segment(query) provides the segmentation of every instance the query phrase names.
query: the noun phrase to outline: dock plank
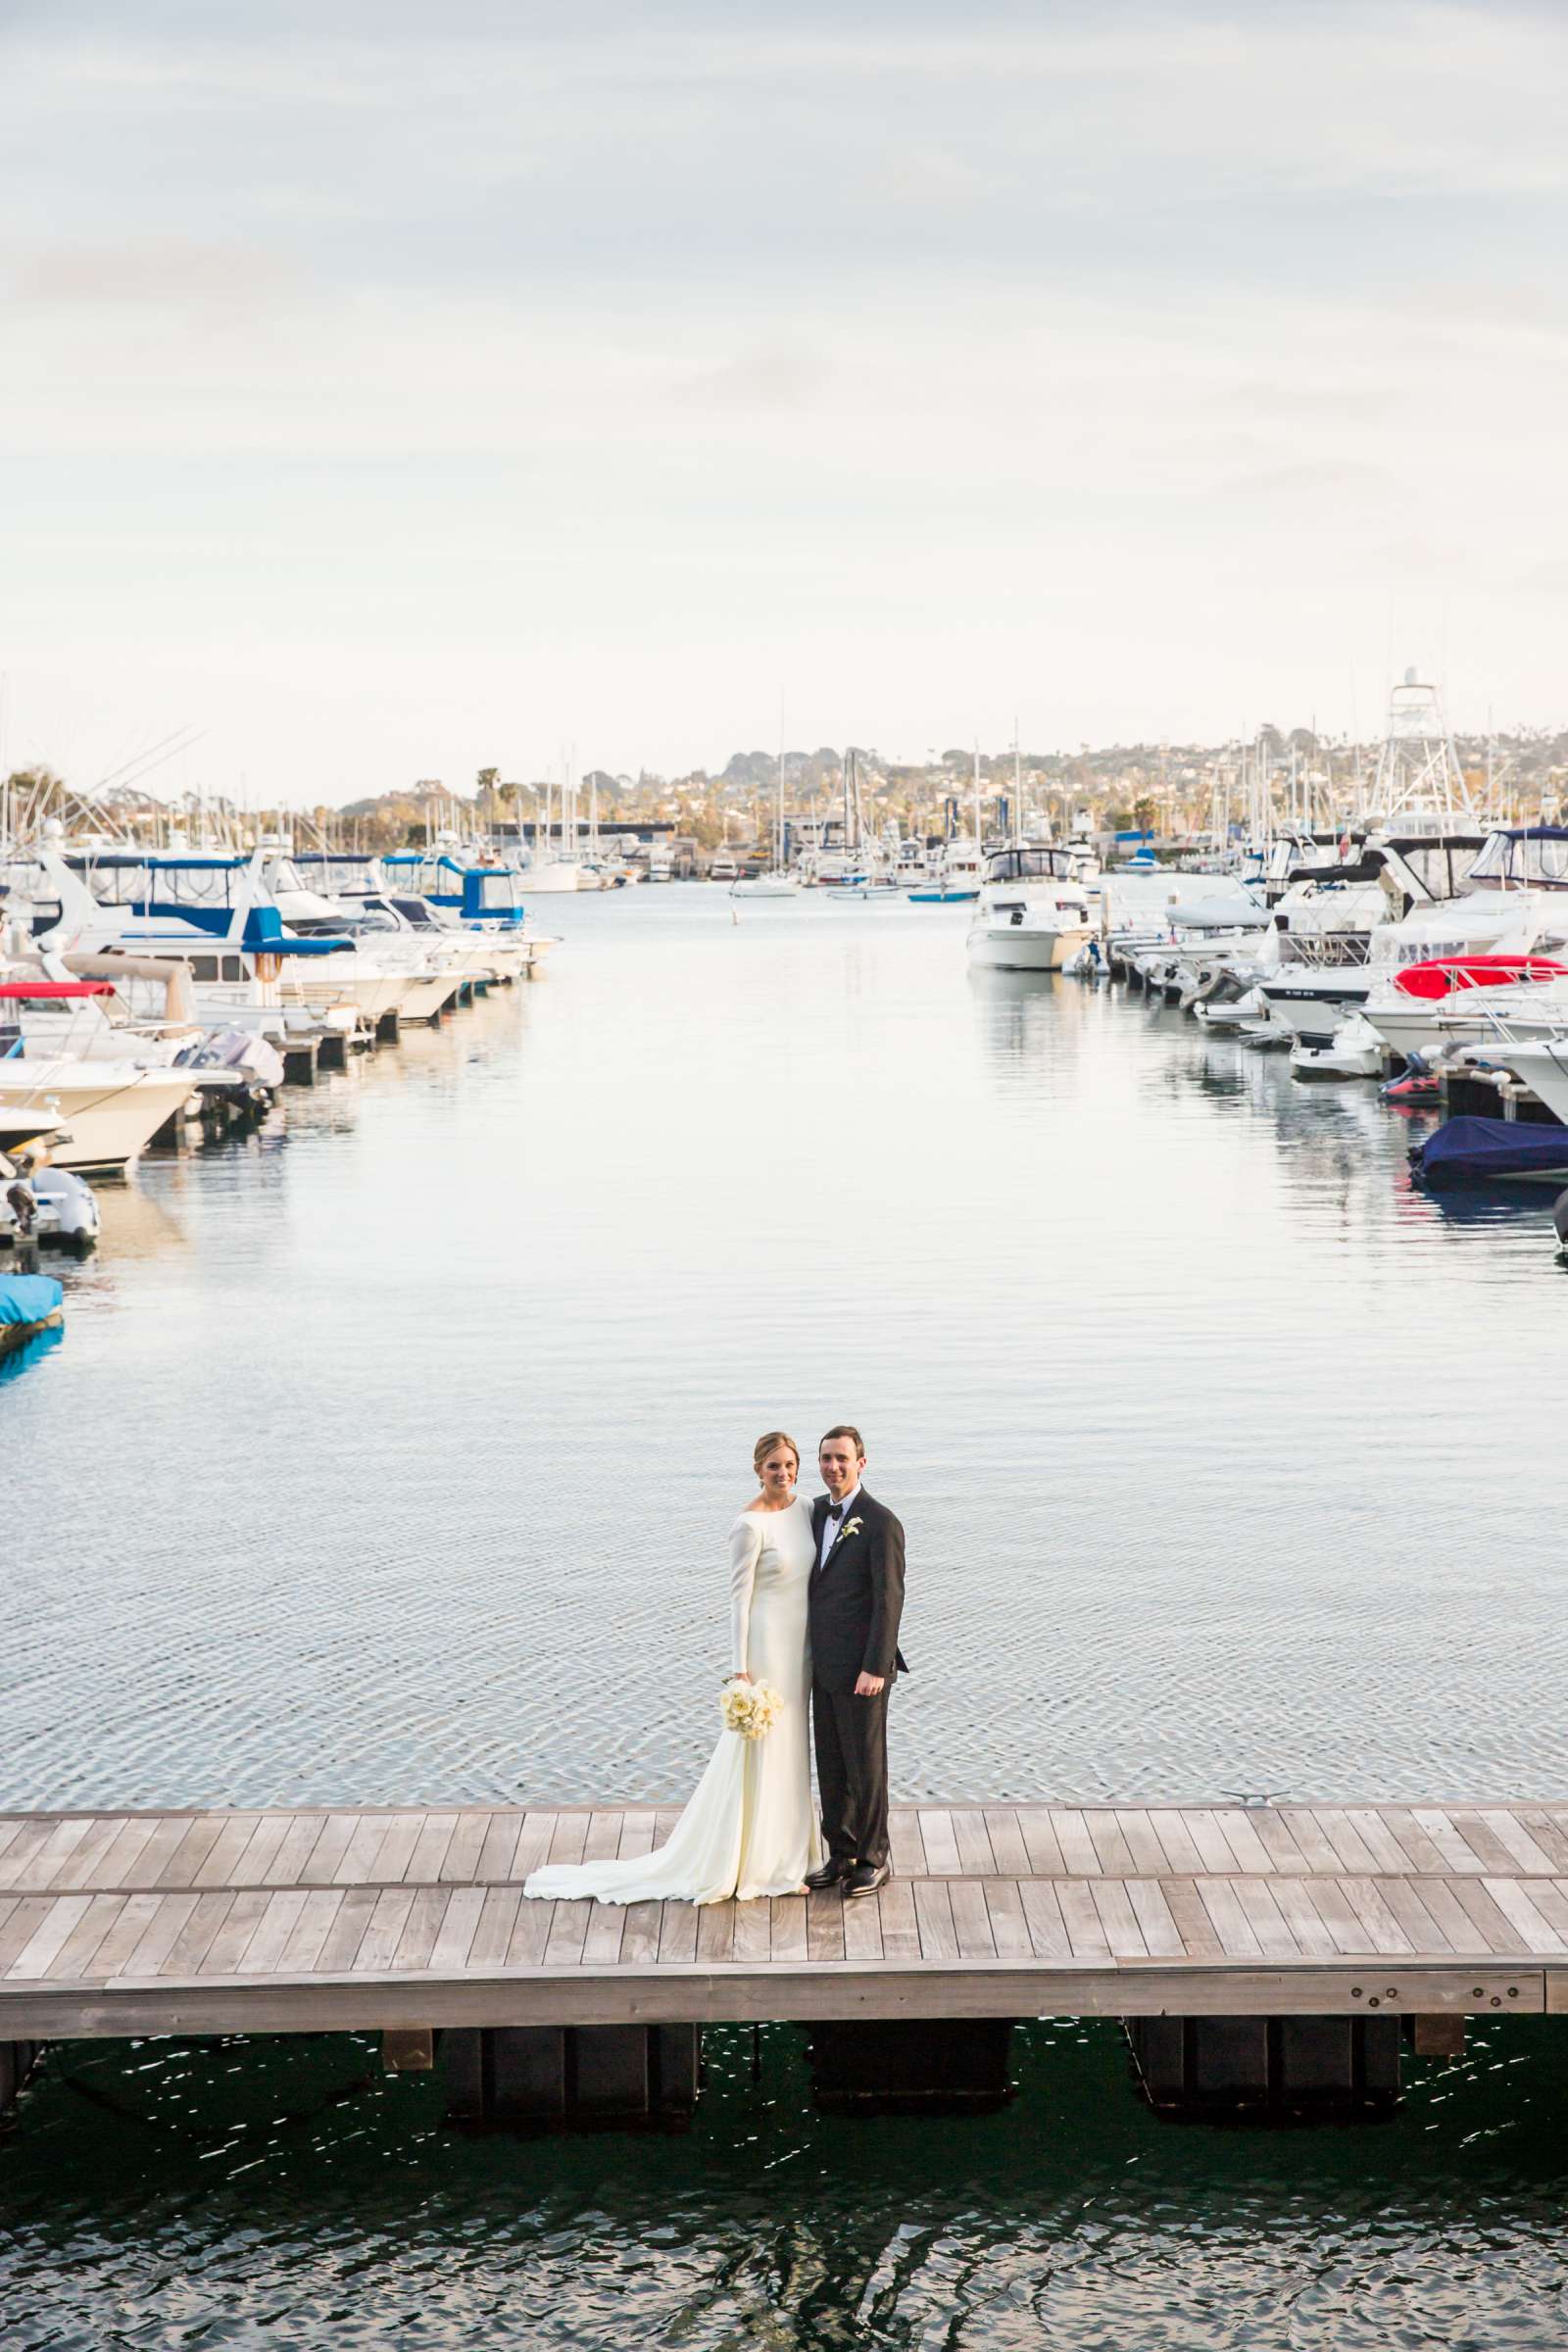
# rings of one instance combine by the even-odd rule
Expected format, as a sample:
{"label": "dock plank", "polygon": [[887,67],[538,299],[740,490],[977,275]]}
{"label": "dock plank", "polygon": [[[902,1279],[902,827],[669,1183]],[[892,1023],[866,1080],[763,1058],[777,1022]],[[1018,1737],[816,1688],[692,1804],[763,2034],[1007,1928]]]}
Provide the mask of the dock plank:
{"label": "dock plank", "polygon": [[802,1894],[774,1896],[770,1902],[770,1957],[776,1961],[807,1961],[808,1953],[808,1898]]}
{"label": "dock plank", "polygon": [[580,1966],[589,1922],[594,1907],[588,1899],[560,1900],[555,1904],[544,1953],[545,1963],[556,1966]]}
{"label": "dock plank", "polygon": [[1182,1938],[1187,1959],[1195,1964],[1222,1959],[1224,1951],[1222,1939],[1201,1900],[1197,1879],[1178,1875],[1161,1882],[1161,1888]]}
{"label": "dock plank", "polygon": [[379,1897],[379,1889],[354,1885],[343,1890],[340,1904],[325,1940],[317,1956],[316,1969],[320,1974],[344,1974],[352,1971]]}
{"label": "dock plank", "polygon": [[1053,1828],[1061,1856],[1064,1873],[1069,1877],[1084,1878],[1100,1875],[1100,1859],[1083,1813],[1075,1808],[1060,1808],[1053,1814]]}
{"label": "dock plank", "polygon": [[20,1950],[7,1971],[10,1976],[24,1979],[47,1975],[58,1954],[88,1912],[93,1898],[85,1893],[50,1896],[47,1908],[27,1941]]}
{"label": "dock plank", "polygon": [[1262,1956],[1262,1947],[1230,1878],[1208,1877],[1197,1882],[1199,1895],[1220,1941],[1222,1951],[1227,1958],[1258,1958]]}
{"label": "dock plank", "polygon": [[[661,1903],[626,1903],[625,1908],[625,1930],[620,1937],[620,1965],[625,1969],[648,1964],[659,1958],[659,1935],[666,1909]],[[733,1903],[709,1903],[703,1906],[703,1919],[698,1919],[698,1930],[712,1911],[712,1959],[729,1959],[729,1936],[733,1932]],[[724,1929],[724,1945],[719,1946],[718,1928]]]}
{"label": "dock plank", "polygon": [[1056,1883],[1054,1891],[1068,1938],[1071,1953],[1074,1958],[1111,1958],[1110,1942],[1088,1881],[1068,1878]]}
{"label": "dock plank", "polygon": [[[458,1826],[458,1815],[454,1812],[430,1813],[425,1818],[404,1876],[405,1883],[422,1886],[439,1881],[442,1867]],[[582,1843],[586,1834],[586,1823],[582,1823],[575,1851],[569,1854],[552,1855],[552,1859],[577,1861],[582,1858]]]}
{"label": "dock plank", "polygon": [[996,1957],[996,1944],[983,1878],[966,1878],[952,1882],[948,1889],[952,1919],[959,1956],[966,1959],[987,1959]]}
{"label": "dock plank", "polygon": [[1125,1878],[1106,1878],[1090,1884],[1089,1892],[1114,1958],[1148,1958],[1148,1945],[1129,1895]]}
{"label": "dock plank", "polygon": [[981,1808],[955,1808],[951,1816],[962,1872],[981,1877],[995,1875],[998,1867],[984,1812]]}
{"label": "dock plank", "polygon": [[902,1878],[911,1879],[927,1875],[927,1867],[918,1812],[912,1808],[890,1808],[889,1822],[891,1857],[894,1870]]}
{"label": "dock plank", "polygon": [[1084,1816],[1100,1871],[1109,1877],[1121,1880],[1132,1875],[1135,1867],[1130,1849],[1116,1814],[1109,1812],[1087,1812]]}
{"label": "dock plank", "polygon": [[1273,1875],[1273,1860],[1253,1822],[1266,1808],[1228,1807],[1216,1809],[1213,1819],[1236,1858],[1237,1867],[1255,1878]]}
{"label": "dock plank", "polygon": [[732,1954],[735,1962],[765,1966],[771,1959],[771,1920],[768,1903],[764,1901],[736,1902],[732,1907]]}
{"label": "dock plank", "polygon": [[1140,1809],[1129,1809],[1120,1816],[1120,1826],[1131,1857],[1132,1875],[1141,1880],[1156,1879],[1164,1875],[1168,1867],[1160,1841],[1148,1813]]}
{"label": "dock plank", "polygon": [[[463,1885],[453,1889],[427,1965],[437,1972],[463,1973],[467,1967],[486,1898],[486,1889],[475,1885]],[[618,1953],[619,1930],[625,1914],[616,1910],[615,1957]],[[473,1843],[473,1859],[476,1864],[483,1836]]]}
{"label": "dock plank", "polygon": [[118,1894],[87,1894],[87,1908],[55,1957],[48,1972],[51,1979],[57,1981],[74,1981],[89,1974],[96,1954],[128,1898]]}
{"label": "dock plank", "polygon": [[1156,1879],[1138,1877],[1127,1882],[1126,1890],[1150,1958],[1185,1958],[1185,1942],[1161,1883]]}
{"label": "dock plank", "polygon": [[[75,1891],[86,1886],[89,1875],[126,1825],[125,1816],[106,1815],[91,1821],[83,1837],[54,1873],[51,1883],[54,1891]],[[0,1883],[5,1883],[3,1864],[0,1864]]]}
{"label": "dock plank", "polygon": [[929,1962],[956,1960],[960,1956],[948,1884],[944,1879],[928,1878],[913,1883],[914,1909],[918,1936],[920,1957]]}
{"label": "dock plank", "polygon": [[1020,1900],[1034,1955],[1044,1961],[1063,1961],[1072,1957],[1072,1945],[1059,1904],[1056,1882],[1038,1878],[1019,1882]]}
{"label": "dock plank", "polygon": [[1165,1871],[1176,1880],[1194,1880],[1204,1873],[1204,1860],[1180,1815],[1172,1811],[1150,1809],[1149,1820],[1163,1854]]}
{"label": "dock plank", "polygon": [[1016,1878],[999,1876],[983,1883],[994,1947],[998,1957],[1005,1959],[1027,1959],[1033,1955],[1033,1943]]}
{"label": "dock plank", "polygon": [[[664,1904],[659,1950],[660,1962],[681,1965],[695,1961],[699,1908],[688,1902],[668,1900]],[[768,1905],[764,1898],[759,1901],[737,1904],[737,1918],[746,1914],[756,1914],[761,1922],[763,1935],[767,1933]]]}
{"label": "dock plank", "polygon": [[808,1956],[816,1963],[844,1959],[847,1949],[847,1912],[866,1909],[863,1900],[848,1906],[834,1889],[812,1890],[807,1898]]}
{"label": "dock plank", "polygon": [[160,1974],[181,1977],[192,1975],[199,1971],[236,1897],[229,1890],[221,1888],[195,1893],[193,1912],[171,1947],[161,1967]]}
{"label": "dock plank", "polygon": [[1274,1898],[1273,1880],[1239,1878],[1230,1883],[1238,1903],[1257,1940],[1259,1949],[1266,1958],[1295,1959],[1302,1957],[1301,1948],[1287,1919]]}
{"label": "dock plank", "polygon": [[1297,1875],[1308,1871],[1311,1867],[1287,1819],[1270,1806],[1260,1806],[1253,1809],[1249,1817],[1253,1833],[1265,1849],[1276,1875]]}
{"label": "dock plank", "polygon": [[1027,1847],[1013,1808],[986,1807],[984,1816],[997,1872],[1002,1878],[1028,1876],[1032,1868]]}
{"label": "dock plank", "polygon": [[1015,1809],[1020,1831],[1024,1840],[1031,1870],[1035,1874],[1048,1877],[1061,1877],[1067,1874],[1049,1809],[1042,1807],[1020,1807]]}
{"label": "dock plank", "polygon": [[956,1875],[961,1872],[962,1864],[951,1812],[943,1809],[921,1808],[918,1817],[928,1876]]}
{"label": "dock plank", "polygon": [[[894,1956],[885,1952],[882,1904],[893,1889],[891,1886],[883,1888],[878,1895],[841,1906],[843,1918],[844,1957],[847,1961],[877,1961]],[[906,1889],[908,1882],[900,1882]]]}
{"label": "dock plank", "polygon": [[[235,1892],[222,1922],[194,1974],[207,1978],[218,1978],[241,1973],[244,1957],[271,1898],[268,1891],[257,1888],[242,1888]],[[105,1955],[109,1947],[108,1940],[95,1956],[89,1975],[105,1971]],[[125,1906],[138,1899],[131,1896]]]}
{"label": "dock plank", "polygon": [[473,1970],[493,1970],[504,1966],[519,1905],[523,1899],[518,1888],[502,1885],[487,1886],[467,1965]]}
{"label": "dock plank", "polygon": [[298,1884],[314,1887],[325,1887],[337,1884],[352,1839],[360,1825],[360,1817],[352,1813],[339,1813],[329,1817],[300,1873]]}

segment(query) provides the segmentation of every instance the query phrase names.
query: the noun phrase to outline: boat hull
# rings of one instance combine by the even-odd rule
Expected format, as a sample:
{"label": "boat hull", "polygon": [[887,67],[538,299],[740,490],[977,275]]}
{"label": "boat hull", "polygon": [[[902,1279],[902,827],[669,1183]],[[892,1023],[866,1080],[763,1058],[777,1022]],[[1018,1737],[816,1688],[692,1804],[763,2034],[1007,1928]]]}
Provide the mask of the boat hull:
{"label": "boat hull", "polygon": [[974,926],[968,937],[968,958],[975,968],[1021,971],[1057,971],[1093,935],[1092,925],[1079,925],[1056,927],[987,924]]}
{"label": "boat hull", "polygon": [[0,1104],[9,1112],[35,1105],[65,1131],[48,1145],[50,1162],[66,1170],[113,1170],[130,1163],[165,1123],[185,1104],[195,1090],[191,1073],[162,1069],[140,1070],[109,1064],[63,1070],[56,1064],[17,1058],[0,1065]]}
{"label": "boat hull", "polygon": [[1363,1011],[1371,983],[1364,975],[1357,981],[1348,981],[1342,987],[1326,987],[1321,979],[1267,979],[1260,983],[1271,1020],[1308,1045],[1330,1045],[1342,1022],[1352,1014]]}

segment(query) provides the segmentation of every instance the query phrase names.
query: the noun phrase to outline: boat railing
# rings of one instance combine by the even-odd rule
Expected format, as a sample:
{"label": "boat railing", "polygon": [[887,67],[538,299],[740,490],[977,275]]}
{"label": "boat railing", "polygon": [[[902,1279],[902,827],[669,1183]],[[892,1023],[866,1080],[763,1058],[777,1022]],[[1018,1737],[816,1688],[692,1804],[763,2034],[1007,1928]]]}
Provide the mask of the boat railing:
{"label": "boat railing", "polygon": [[1315,934],[1284,931],[1281,935],[1281,965],[1298,964],[1320,968],[1359,968],[1369,963],[1370,940],[1368,934],[1351,932]]}

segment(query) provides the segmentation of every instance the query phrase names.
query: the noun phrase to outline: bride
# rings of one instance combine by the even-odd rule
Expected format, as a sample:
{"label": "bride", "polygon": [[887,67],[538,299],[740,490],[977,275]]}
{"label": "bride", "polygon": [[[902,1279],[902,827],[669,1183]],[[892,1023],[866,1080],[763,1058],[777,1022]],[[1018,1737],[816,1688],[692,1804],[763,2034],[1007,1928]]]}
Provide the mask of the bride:
{"label": "bride", "polygon": [[731,1672],[775,1688],[784,1705],[767,1736],[751,1741],[726,1729],[666,1844],[649,1855],[537,1869],[524,1884],[527,1897],[597,1898],[616,1905],[667,1898],[702,1904],[799,1892],[808,1874],[822,1861],[818,1825],[810,1795],[808,1734],[810,1666],[808,1626],[808,1591],[815,1550],[809,1506],[795,1495],[799,1451],[785,1432],[762,1436],[753,1452],[761,1494],[738,1514],[730,1532]]}

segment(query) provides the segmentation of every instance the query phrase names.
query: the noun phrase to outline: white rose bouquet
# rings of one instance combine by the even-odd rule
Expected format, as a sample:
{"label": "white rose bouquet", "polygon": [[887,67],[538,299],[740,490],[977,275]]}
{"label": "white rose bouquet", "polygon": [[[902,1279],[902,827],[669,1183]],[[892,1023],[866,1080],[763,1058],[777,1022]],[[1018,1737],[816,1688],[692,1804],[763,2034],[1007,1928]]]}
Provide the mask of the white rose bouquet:
{"label": "white rose bouquet", "polygon": [[724,1683],[720,1695],[720,1712],[726,1729],[745,1739],[755,1740],[763,1738],[774,1727],[783,1709],[782,1697],[776,1690],[765,1684],[731,1678]]}

